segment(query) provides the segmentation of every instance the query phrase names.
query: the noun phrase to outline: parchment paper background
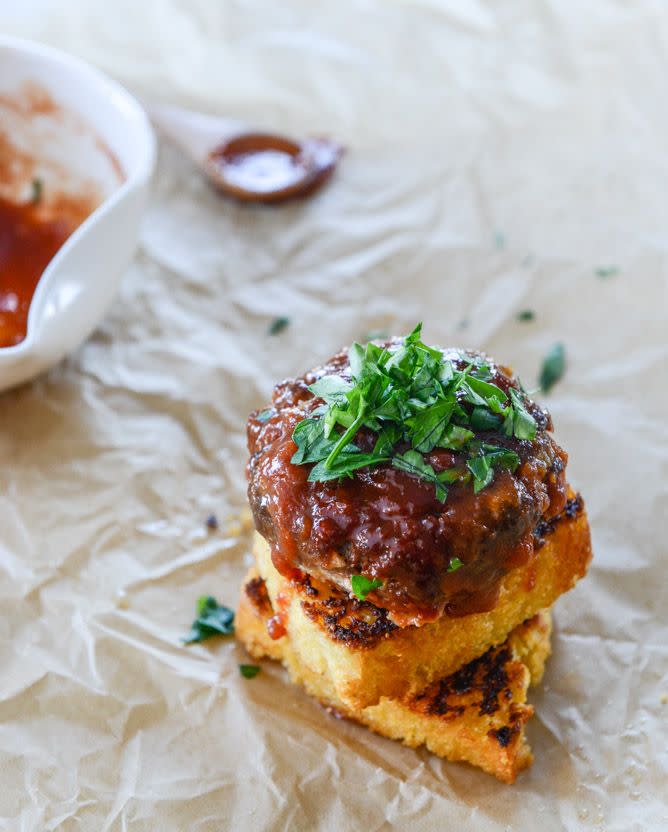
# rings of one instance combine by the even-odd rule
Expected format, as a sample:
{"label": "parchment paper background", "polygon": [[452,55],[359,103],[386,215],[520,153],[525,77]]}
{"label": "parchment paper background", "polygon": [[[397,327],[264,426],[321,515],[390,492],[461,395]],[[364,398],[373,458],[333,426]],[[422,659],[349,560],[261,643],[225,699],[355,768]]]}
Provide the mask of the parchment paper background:
{"label": "parchment paper background", "polygon": [[[247,119],[259,127],[337,135],[350,149],[333,184],[313,201],[277,210],[239,208],[217,198],[177,153],[164,146],[139,251],[112,310],[93,338],[60,368],[0,399],[0,829],[13,831],[274,830],[668,830],[668,591],[666,587],[668,214],[668,6],[662,2],[352,2],[67,2],[24,5],[0,3],[2,29],[46,40],[86,57],[146,97]],[[180,643],[202,592],[234,605],[248,557],[248,536],[237,527],[244,501],[244,423],[248,411],[266,400],[273,382],[327,357],[338,347],[377,328],[403,332],[421,318],[430,341],[485,347],[533,383],[543,354],[558,339],[567,344],[568,375],[546,400],[571,459],[571,480],[587,498],[596,552],[590,576],[557,604],[554,652],[543,686],[531,696],[538,712],[528,731],[537,762],[512,788],[332,719],[268,663],[252,682],[237,672],[245,653],[230,639],[185,649]],[[267,336],[268,322],[288,314],[292,326],[276,337]],[[203,520],[214,511],[222,521],[219,533],[206,534]],[[534,323],[518,323],[514,316],[524,306],[536,310]],[[618,273],[602,279],[595,270],[615,266]]]}

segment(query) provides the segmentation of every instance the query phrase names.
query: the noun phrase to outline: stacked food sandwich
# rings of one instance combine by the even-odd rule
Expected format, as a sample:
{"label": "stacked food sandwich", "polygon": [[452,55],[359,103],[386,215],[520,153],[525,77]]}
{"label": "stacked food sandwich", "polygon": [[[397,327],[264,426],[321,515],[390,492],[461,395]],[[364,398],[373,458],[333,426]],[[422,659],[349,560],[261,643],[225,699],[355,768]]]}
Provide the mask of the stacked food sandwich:
{"label": "stacked food sandwich", "polygon": [[237,634],[253,656],[281,660],[293,680],[333,711],[413,747],[423,745],[442,758],[467,761],[509,783],[533,760],[523,730],[534,709],[527,702],[527,689],[540,681],[550,648],[551,606],[585,574],[592,553],[583,499],[569,488],[565,475],[567,456],[551,437],[551,416],[532,401],[509,370],[483,354],[425,345],[419,325],[408,337],[353,346],[302,377],[276,386],[271,407],[251,414],[248,425],[250,503],[256,527],[255,564],[244,581],[237,618]]}

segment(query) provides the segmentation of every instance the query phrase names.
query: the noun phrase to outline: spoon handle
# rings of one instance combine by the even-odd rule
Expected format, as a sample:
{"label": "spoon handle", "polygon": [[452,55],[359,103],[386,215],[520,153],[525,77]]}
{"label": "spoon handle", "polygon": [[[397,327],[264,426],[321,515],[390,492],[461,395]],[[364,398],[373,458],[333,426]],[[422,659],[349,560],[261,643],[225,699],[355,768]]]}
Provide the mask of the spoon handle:
{"label": "spoon handle", "polygon": [[144,107],[151,121],[161,134],[175,144],[199,166],[203,166],[209,153],[216,147],[233,137],[246,131],[249,127],[239,120],[209,115],[176,107],[162,106],[144,103]]}

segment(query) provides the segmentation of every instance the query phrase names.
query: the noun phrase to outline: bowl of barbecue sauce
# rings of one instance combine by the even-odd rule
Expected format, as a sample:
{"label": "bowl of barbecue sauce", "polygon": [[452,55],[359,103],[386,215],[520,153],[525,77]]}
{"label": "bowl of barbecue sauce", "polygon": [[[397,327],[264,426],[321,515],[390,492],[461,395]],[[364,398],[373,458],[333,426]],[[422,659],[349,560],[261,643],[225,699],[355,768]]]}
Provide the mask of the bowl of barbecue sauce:
{"label": "bowl of barbecue sauce", "polygon": [[124,89],[84,63],[58,51],[28,42],[0,37],[0,391],[22,383],[61,360],[90,334],[103,316],[114,295],[121,276],[136,247],[136,238],[155,158],[155,139],[143,109]]}

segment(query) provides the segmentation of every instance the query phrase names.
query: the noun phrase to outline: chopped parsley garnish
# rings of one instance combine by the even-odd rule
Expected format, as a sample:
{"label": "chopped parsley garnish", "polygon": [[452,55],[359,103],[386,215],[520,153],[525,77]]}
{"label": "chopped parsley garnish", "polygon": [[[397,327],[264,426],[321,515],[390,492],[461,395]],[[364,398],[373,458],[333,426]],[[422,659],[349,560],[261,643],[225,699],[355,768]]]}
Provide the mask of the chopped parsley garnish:
{"label": "chopped parsley garnish", "polygon": [[[528,410],[525,392],[510,386],[507,391],[492,382],[493,371],[483,358],[461,354],[457,363],[421,341],[421,324],[398,345],[385,347],[369,342],[365,346],[355,343],[349,350],[350,379],[335,375],[324,376],[309,387],[310,391],[325,402],[294,428],[293,437],[297,449],[291,460],[293,464],[313,464],[308,479],[312,482],[325,482],[354,476],[356,471],[384,463],[433,485],[437,499],[446,502],[449,484],[472,479],[476,493],[492,481],[495,469],[503,467],[514,471],[520,459],[513,451],[484,442],[485,432],[497,431],[510,438],[534,440],[537,428],[536,421]],[[424,455],[441,448],[467,454],[466,464],[437,472]],[[362,428],[376,436],[373,450],[359,448],[356,438]]]}
{"label": "chopped parsley garnish", "polygon": [[521,322],[529,322],[535,319],[535,311],[529,308],[525,308],[520,311],[517,315],[517,320]]}
{"label": "chopped parsley garnish", "polygon": [[261,670],[260,666],[256,665],[248,664],[240,664],[239,667],[240,674],[246,679],[251,679],[258,675]]}
{"label": "chopped parsley garnish", "polygon": [[32,180],[31,187],[31,202],[36,205],[41,201],[43,192],[43,183],[41,179],[37,178]]}
{"label": "chopped parsley garnish", "polygon": [[457,557],[451,557],[447,571],[449,573],[454,572],[461,568],[465,564]]}
{"label": "chopped parsley garnish", "polygon": [[267,331],[269,335],[276,335],[280,333],[290,325],[290,319],[285,316],[279,316],[274,319],[270,324]]}
{"label": "chopped parsley garnish", "polygon": [[562,343],[557,343],[549,350],[544,359],[539,377],[539,383],[541,391],[548,392],[563,376],[565,369],[566,361],[565,348]]}
{"label": "chopped parsley garnish", "polygon": [[232,635],[234,631],[234,611],[219,603],[212,596],[201,596],[197,603],[197,616],[192,625],[190,633],[183,640],[185,644],[200,642],[217,635]]}
{"label": "chopped parsley garnish", "polygon": [[382,587],[382,581],[375,579],[372,580],[362,575],[353,575],[351,578],[352,592],[360,601],[365,601],[369,593]]}

